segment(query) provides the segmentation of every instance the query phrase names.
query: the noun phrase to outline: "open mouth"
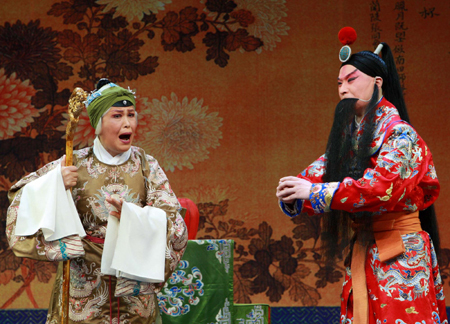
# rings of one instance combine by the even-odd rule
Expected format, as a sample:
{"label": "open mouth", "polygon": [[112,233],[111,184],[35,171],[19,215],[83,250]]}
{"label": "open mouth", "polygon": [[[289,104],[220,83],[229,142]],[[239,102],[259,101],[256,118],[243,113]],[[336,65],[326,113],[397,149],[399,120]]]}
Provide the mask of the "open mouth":
{"label": "open mouth", "polygon": [[120,136],[119,134],[119,139],[125,142],[126,142],[130,141],[131,137],[131,134],[121,134]]}

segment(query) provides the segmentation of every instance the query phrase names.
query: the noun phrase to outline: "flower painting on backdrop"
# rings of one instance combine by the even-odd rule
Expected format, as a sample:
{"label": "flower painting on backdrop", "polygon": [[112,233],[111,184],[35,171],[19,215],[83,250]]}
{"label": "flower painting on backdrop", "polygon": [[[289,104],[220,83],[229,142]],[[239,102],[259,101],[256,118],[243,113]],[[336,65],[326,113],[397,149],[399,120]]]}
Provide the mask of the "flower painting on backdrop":
{"label": "flower painting on backdrop", "polygon": [[[91,92],[100,78],[105,77],[136,92],[136,103],[139,125],[134,143],[156,158],[168,176],[177,195],[194,201],[201,212],[197,239],[231,239],[235,241],[234,262],[234,303],[268,303],[273,306],[337,306],[345,269],[340,261],[325,266],[320,247],[321,217],[299,216],[291,219],[284,217],[277,205],[275,190],[278,179],[288,173],[297,174],[323,152],[321,146],[309,139],[328,128],[324,110],[316,108],[318,93],[326,98],[319,102],[334,105],[321,86],[337,76],[327,70],[323,61],[330,51],[331,35],[342,26],[342,8],[331,0],[322,6],[317,2],[278,0],[47,0],[4,0],[7,8],[0,17],[0,230],[5,233],[9,188],[25,175],[64,155],[68,98],[76,86]],[[58,264],[18,258],[10,251],[6,235],[0,236],[0,308],[48,308],[49,295],[38,291],[50,291]],[[367,44],[371,44],[375,36],[372,6],[377,2],[381,9],[376,18],[385,27],[376,29],[377,35],[394,28],[395,23],[390,20],[394,6],[388,0],[368,1],[365,7],[355,0],[351,0],[358,12],[356,23],[363,33],[369,34]],[[430,35],[448,25],[448,10],[435,1],[428,0],[425,9],[435,8],[434,16],[420,14],[424,9],[412,4],[403,20],[411,30],[417,25]],[[96,136],[84,110],[74,136],[74,150],[91,146]],[[441,274],[447,289],[450,273],[450,250],[443,244]],[[433,135],[426,143],[435,143],[433,155],[441,145],[445,150],[444,135]],[[405,85],[415,79],[405,63]],[[438,174],[445,175],[445,167],[437,162]],[[308,133],[308,140],[303,140],[300,131]],[[436,107],[436,114],[442,114],[445,108]],[[312,121],[317,129],[306,128]],[[421,49],[419,54],[429,53]]]}
{"label": "flower painting on backdrop", "polygon": [[[62,155],[65,145],[65,129],[68,121],[67,104],[72,88],[93,89],[97,80],[104,76],[117,83],[139,79],[156,72],[160,57],[149,55],[142,49],[145,43],[152,42],[161,45],[166,52],[175,51],[183,53],[193,51],[199,41],[207,47],[205,61],[212,61],[222,68],[227,66],[231,53],[240,50],[249,52],[256,51],[263,46],[263,41],[247,29],[256,21],[251,11],[237,8],[235,1],[212,0],[198,7],[187,6],[178,11],[166,11],[166,5],[170,4],[172,0],[148,0],[130,2],[122,0],[72,0],[52,3],[45,14],[63,20],[64,29],[45,27],[41,23],[45,18],[27,21],[6,22],[0,26],[0,112],[0,132],[1,228],[4,233],[8,202],[7,191],[20,178]],[[206,160],[210,151],[220,146],[222,119],[218,113],[210,110],[202,99],[184,97],[179,99],[175,93],[152,99],[137,94],[137,106],[140,125],[136,143],[159,158],[165,171],[192,169],[194,164]],[[22,285],[3,303],[2,308],[7,308],[25,291],[34,308],[39,306],[30,287],[34,279],[47,284],[56,270],[56,264],[16,258],[8,247],[6,237],[1,235],[0,284],[7,285],[11,280]],[[85,111],[81,115],[73,145],[78,149],[92,145],[95,135]],[[71,88],[61,88],[68,80]]]}

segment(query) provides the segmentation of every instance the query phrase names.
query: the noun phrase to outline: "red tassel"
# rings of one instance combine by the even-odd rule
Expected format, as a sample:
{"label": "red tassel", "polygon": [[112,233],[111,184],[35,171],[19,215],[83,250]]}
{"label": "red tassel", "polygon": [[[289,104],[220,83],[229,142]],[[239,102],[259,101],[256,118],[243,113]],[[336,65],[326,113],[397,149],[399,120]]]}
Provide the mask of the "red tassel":
{"label": "red tassel", "polygon": [[350,45],[354,43],[356,41],[357,37],[356,30],[351,27],[345,27],[341,29],[338,34],[338,37],[340,41],[343,45]]}

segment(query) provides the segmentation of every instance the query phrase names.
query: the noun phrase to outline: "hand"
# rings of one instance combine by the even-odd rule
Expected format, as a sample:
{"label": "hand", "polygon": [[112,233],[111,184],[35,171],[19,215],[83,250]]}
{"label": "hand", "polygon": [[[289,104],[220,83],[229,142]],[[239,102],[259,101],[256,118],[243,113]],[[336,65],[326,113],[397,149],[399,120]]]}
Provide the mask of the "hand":
{"label": "hand", "polygon": [[66,156],[64,155],[61,161],[61,172],[65,188],[67,190],[76,185],[78,176],[77,167],[75,166],[66,166]]}
{"label": "hand", "polygon": [[297,177],[291,176],[281,178],[278,186],[276,195],[279,200],[287,204],[291,204],[294,203],[296,199],[309,200],[310,191],[312,183],[306,180]]}
{"label": "hand", "polygon": [[112,207],[109,214],[112,216],[116,217],[119,221],[121,217],[121,211],[123,203],[123,198],[115,199],[111,197],[106,197],[106,201],[115,208],[115,211]]}

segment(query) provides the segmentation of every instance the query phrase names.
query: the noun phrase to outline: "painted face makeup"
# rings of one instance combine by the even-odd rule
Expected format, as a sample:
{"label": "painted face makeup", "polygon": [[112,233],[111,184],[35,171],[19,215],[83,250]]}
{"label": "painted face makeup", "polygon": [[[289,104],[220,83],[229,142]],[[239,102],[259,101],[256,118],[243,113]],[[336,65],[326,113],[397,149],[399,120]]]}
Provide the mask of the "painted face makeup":
{"label": "painted face makeup", "polygon": [[361,99],[357,103],[356,107],[364,107],[371,98],[373,94],[374,84],[376,79],[362,72],[353,66],[351,65],[344,65],[340,70],[338,81],[338,91],[340,99],[353,98]]}

